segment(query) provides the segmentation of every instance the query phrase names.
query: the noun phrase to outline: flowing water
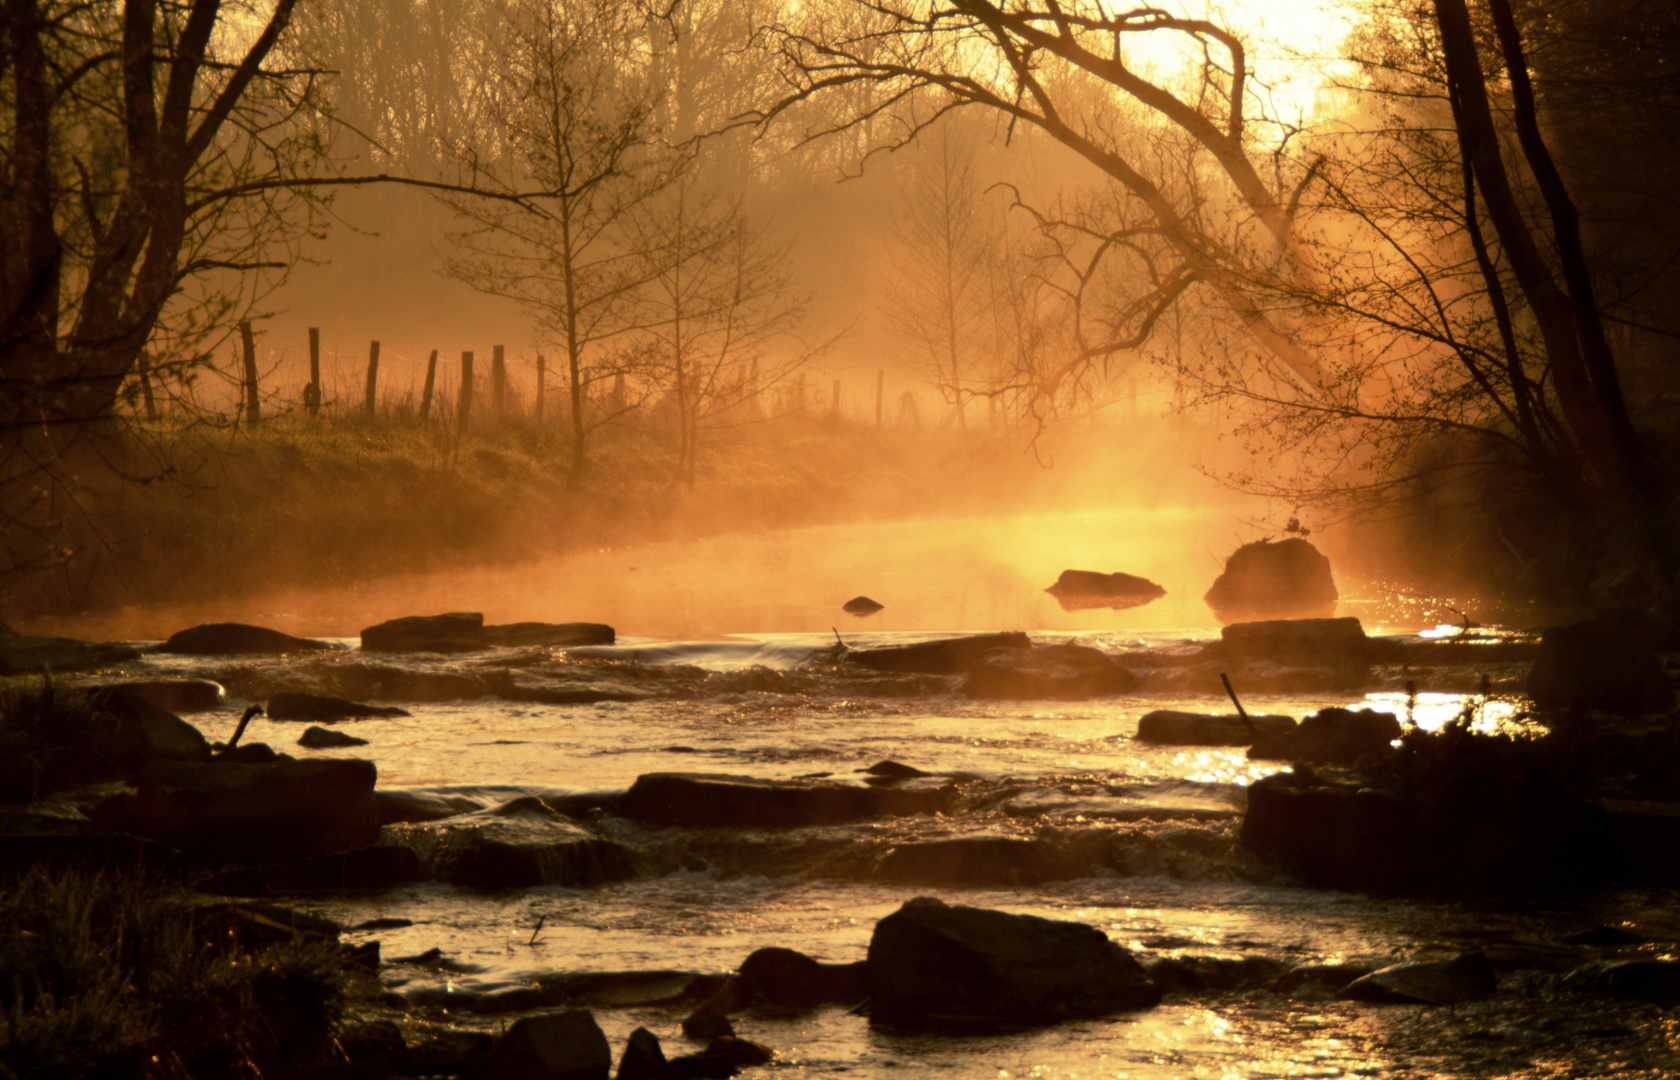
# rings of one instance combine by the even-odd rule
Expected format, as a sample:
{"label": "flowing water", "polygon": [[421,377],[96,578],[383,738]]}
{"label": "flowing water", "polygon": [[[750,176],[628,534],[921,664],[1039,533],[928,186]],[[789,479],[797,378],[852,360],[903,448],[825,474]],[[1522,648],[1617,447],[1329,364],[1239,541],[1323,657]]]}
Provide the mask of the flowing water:
{"label": "flowing water", "polygon": [[[355,620],[452,608],[486,609],[491,621],[599,618],[619,626],[619,645],[595,650],[503,649],[457,657],[359,655],[314,659],[239,661],[151,656],[134,670],[212,676],[230,690],[224,710],[192,717],[212,738],[226,738],[242,705],[280,688],[316,689],[402,703],[412,716],[342,724],[370,746],[320,753],[288,745],[302,727],[258,719],[249,736],[300,756],[358,754],[378,763],[381,787],[414,789],[490,808],[520,796],[623,790],[644,772],[684,771],[782,778],[823,774],[846,778],[883,759],[970,777],[961,812],[824,829],[755,831],[651,830],[599,814],[589,824],[636,855],[634,879],[584,890],[549,885],[490,895],[433,883],[311,903],[343,925],[396,916],[413,925],[350,935],[382,942],[384,984],[412,1004],[405,1022],[496,1029],[512,1018],[474,1010],[482,996],[560,973],[662,970],[729,972],[753,949],[777,944],[835,963],[862,959],[874,923],[914,895],[1090,923],[1144,957],[1204,956],[1373,965],[1482,948],[1502,971],[1495,1000],[1447,1009],[1357,1004],[1310,991],[1177,994],[1148,1012],[1002,1036],[963,1038],[894,1035],[839,1007],[795,1017],[746,1014],[736,1029],[778,1050],[780,1068],[805,1076],[1086,1077],[1331,1077],[1349,1075],[1673,1075],[1680,1070],[1680,1028],[1667,1010],[1572,995],[1559,986],[1559,971],[1600,957],[1680,954],[1680,917],[1667,894],[1627,891],[1565,901],[1465,904],[1377,899],[1294,887],[1247,858],[1235,842],[1247,784],[1279,767],[1228,748],[1154,748],[1132,741],[1139,717],[1154,708],[1221,709],[1211,695],[1152,693],[1075,703],[971,701],[939,677],[866,677],[832,662],[833,623],[852,647],[912,641],[961,630],[1030,629],[1037,641],[1076,640],[1108,649],[1171,652],[1218,635],[1198,597],[1206,584],[1209,521],[1160,513],[804,530],[744,541],[595,552],[516,571],[386,586],[359,597],[292,593],[265,615],[235,611],[150,613],[155,620],[233,616],[301,631],[352,633]],[[897,848],[951,837],[991,837],[1095,852],[1025,875],[982,865],[947,871],[894,858]],[[1064,613],[1039,591],[1066,565],[1142,573],[1168,585],[1168,597],[1144,609]],[[1423,727],[1443,722],[1469,703],[1485,727],[1521,727],[1512,699],[1471,699],[1449,687],[1419,694],[1412,716]],[[1406,706],[1393,677],[1367,695],[1250,696],[1250,711],[1301,716],[1326,705]],[[613,1044],[644,1024],[678,1051],[683,1007],[596,1008]],[[626,686],[648,697],[588,705],[544,705],[497,695],[511,686]],[[1628,931],[1630,945],[1568,946],[1568,936],[1602,924]],[[837,605],[862,591],[889,605],[870,621],[850,620]],[[1351,605],[1372,632],[1423,629],[1372,617],[1377,602]],[[490,688],[485,696],[432,701],[461,680]],[[1126,547],[1143,518],[1168,540]],[[388,962],[438,948],[444,966]]]}

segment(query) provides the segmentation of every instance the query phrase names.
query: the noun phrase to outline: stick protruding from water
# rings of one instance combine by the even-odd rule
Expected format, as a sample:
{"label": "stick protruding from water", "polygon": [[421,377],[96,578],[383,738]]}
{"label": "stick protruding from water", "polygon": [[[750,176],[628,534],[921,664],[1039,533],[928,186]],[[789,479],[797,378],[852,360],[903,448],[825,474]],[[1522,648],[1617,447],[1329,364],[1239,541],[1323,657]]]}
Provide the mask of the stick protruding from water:
{"label": "stick protruding from water", "polygon": [[1220,678],[1227,693],[1241,718],[1245,724],[1252,739],[1257,742],[1259,738],[1257,728],[1247,713],[1233,688],[1228,676],[1222,672]]}

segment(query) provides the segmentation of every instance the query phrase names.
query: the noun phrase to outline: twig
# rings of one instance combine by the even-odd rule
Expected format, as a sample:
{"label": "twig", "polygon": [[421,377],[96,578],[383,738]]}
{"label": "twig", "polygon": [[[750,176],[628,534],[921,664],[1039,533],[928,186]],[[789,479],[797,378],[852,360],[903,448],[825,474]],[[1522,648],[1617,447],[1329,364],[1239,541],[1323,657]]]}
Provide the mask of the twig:
{"label": "twig", "polygon": [[842,651],[849,651],[849,648],[843,640],[836,627],[830,627],[836,638],[838,646]]}
{"label": "twig", "polygon": [[546,916],[540,916],[530,938],[527,942],[527,946],[534,946],[545,922]]}
{"label": "twig", "polygon": [[253,704],[246,709],[235,730],[222,752],[224,755],[233,750],[237,745],[251,719],[256,716],[265,713],[261,705]]}
{"label": "twig", "polygon": [[1228,677],[1225,673],[1221,673],[1220,677],[1226,691],[1237,710],[1238,714],[1245,724],[1252,739],[1258,742],[1258,730],[1244,708],[1237,696]]}

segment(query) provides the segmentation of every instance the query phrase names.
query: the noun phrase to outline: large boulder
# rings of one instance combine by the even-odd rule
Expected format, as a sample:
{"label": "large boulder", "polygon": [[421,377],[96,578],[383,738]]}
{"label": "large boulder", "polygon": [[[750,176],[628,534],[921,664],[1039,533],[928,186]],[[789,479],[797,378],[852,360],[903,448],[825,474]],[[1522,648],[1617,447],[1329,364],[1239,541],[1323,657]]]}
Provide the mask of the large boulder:
{"label": "large boulder", "polygon": [[490,1053],[479,1059],[462,1075],[470,1080],[608,1080],[612,1065],[612,1048],[591,1013],[585,1009],[524,1017],[512,1025]]}
{"label": "large boulder", "polygon": [[267,716],[272,720],[319,722],[331,723],[339,720],[378,717],[406,717],[411,714],[400,708],[371,705],[334,697],[294,692],[282,692],[271,695],[267,704]]}
{"label": "large boulder", "polygon": [[433,652],[448,653],[474,651],[485,648],[483,617],[481,613],[456,612],[430,616],[412,616],[393,619],[364,629],[361,633],[361,648],[367,652]]}
{"label": "large boulder", "polygon": [[1055,597],[1065,610],[1077,610],[1095,608],[1121,609],[1144,605],[1165,595],[1166,589],[1146,579],[1123,573],[1104,573],[1079,570],[1065,570],[1054,584],[1044,591]]}
{"label": "large boulder", "polygon": [[683,827],[785,828],[842,824],[891,816],[937,813],[949,808],[955,797],[954,785],[940,780],[913,781],[891,786],[869,786],[821,780],[767,780],[741,776],[688,773],[658,773],[639,776],[617,808],[620,816],[654,828]]}
{"label": "large boulder", "polygon": [[919,896],[876,924],[867,953],[867,975],[872,998],[871,1015],[875,1023],[898,1028],[981,1031],[1044,1025],[1150,1007],[1160,1002],[1160,992],[1129,953],[1091,925],[947,904],[937,899]]}
{"label": "large boulder", "polygon": [[1276,760],[1337,765],[1353,765],[1362,755],[1385,751],[1403,733],[1398,720],[1391,714],[1368,709],[1354,711],[1332,707],[1315,712],[1290,732],[1253,744],[1247,755],[1251,760]]}
{"label": "large boulder", "polygon": [[1250,716],[1247,722],[1237,714],[1215,715],[1200,714],[1171,710],[1156,710],[1140,718],[1136,736],[1137,741],[1166,745],[1211,746],[1245,746],[1279,737],[1295,730],[1297,725],[1292,717],[1277,715]]}
{"label": "large boulder", "polygon": [[1229,558],[1223,571],[1203,598],[1222,623],[1288,618],[1326,618],[1332,615],[1339,596],[1331,575],[1329,560],[1307,541],[1298,537],[1275,542],[1268,540],[1242,545]]}
{"label": "large boulder", "polygon": [[378,771],[371,761],[314,759],[301,761],[282,757],[267,763],[156,761],[139,772],[136,793],[112,795],[92,807],[89,816],[104,828],[148,837],[199,857],[250,864],[298,858],[368,846],[379,837],[373,793]]}
{"label": "large boulder", "polygon": [[[722,1016],[750,1007],[781,1013],[801,1012],[832,1003],[855,1005],[868,997],[867,966],[861,962],[842,964],[825,963],[792,949],[766,946],[752,952],[717,993],[701,1009],[709,1007]],[[714,1036],[733,1033],[720,1029],[710,1033]]]}
{"label": "large boulder", "polygon": [[1002,649],[989,651],[970,667],[963,688],[969,696],[998,699],[1036,699],[1083,700],[1093,697],[1129,692],[1135,688],[1135,681],[1129,672],[1100,650],[1075,644],[1039,645],[1028,649]]}
{"label": "large boulder", "polygon": [[975,635],[897,646],[852,650],[846,654],[846,661],[877,671],[935,674],[962,674],[990,651],[1000,649],[1026,649],[1032,646],[1030,639],[1022,631]]}
{"label": "large boulder", "polygon": [[90,691],[88,699],[96,720],[87,734],[87,743],[78,749],[114,766],[121,775],[132,776],[154,761],[205,762],[211,758],[211,746],[201,732],[169,711],[123,688],[105,687]]}
{"label": "large boulder", "polygon": [[40,637],[20,634],[0,625],[0,675],[39,674],[44,670],[59,671],[90,671],[139,659],[140,653],[129,645],[117,643],[93,643],[64,638]]}
{"label": "large boulder", "polygon": [[1594,709],[1623,714],[1666,712],[1675,706],[1675,689],[1656,658],[1654,634],[1638,616],[1630,614],[1611,614],[1563,627],[1550,628],[1544,632],[1528,678],[1527,691],[1538,707],[1545,710]]}
{"label": "large boulder", "polygon": [[268,628],[238,623],[202,624],[176,633],[159,647],[160,652],[191,655],[265,655],[336,650],[341,646],[324,641],[301,638]]}
{"label": "large boulder", "polygon": [[586,887],[627,879],[635,874],[625,849],[562,816],[537,797],[525,796],[491,809],[435,821],[388,825],[381,833],[381,843],[412,848],[432,878],[465,887],[494,890],[546,885]]}

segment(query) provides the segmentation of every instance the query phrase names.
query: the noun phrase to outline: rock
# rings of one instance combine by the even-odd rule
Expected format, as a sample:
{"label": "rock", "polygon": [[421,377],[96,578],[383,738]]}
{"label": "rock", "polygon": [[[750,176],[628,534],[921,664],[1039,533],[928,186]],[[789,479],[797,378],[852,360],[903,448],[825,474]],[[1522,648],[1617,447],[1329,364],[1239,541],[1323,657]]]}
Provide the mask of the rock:
{"label": "rock", "polygon": [[1297,727],[1288,733],[1254,744],[1246,755],[1252,760],[1276,760],[1352,766],[1364,754],[1384,752],[1401,734],[1401,726],[1393,714],[1367,709],[1355,711],[1333,707],[1324,709],[1308,717]]}
{"label": "rock", "polygon": [[1564,980],[1564,985],[1587,992],[1651,1002],[1666,1006],[1680,1004],[1680,960],[1637,959],[1607,961],[1588,964],[1570,973]]}
{"label": "rock", "polygon": [[489,1054],[478,1060],[463,1076],[475,1080],[607,1080],[613,1064],[610,1045],[591,1013],[586,1010],[570,1010],[522,1018],[511,1026]]}
{"label": "rock", "polygon": [[847,661],[872,670],[932,674],[961,674],[988,652],[995,649],[1027,649],[1033,645],[1026,634],[1018,632],[974,635],[899,646],[852,650],[845,655]]}
{"label": "rock", "polygon": [[333,664],[326,673],[327,681],[336,693],[352,697],[375,697],[385,700],[419,702],[447,702],[482,698],[491,691],[483,678],[457,672],[416,670],[364,663]]}
{"label": "rock", "polygon": [[1245,746],[1279,737],[1296,729],[1296,721],[1289,716],[1269,715],[1249,716],[1254,730],[1238,714],[1210,715],[1168,710],[1157,710],[1143,716],[1139,721],[1136,737],[1137,741],[1168,745],[1207,746]]}
{"label": "rock", "polygon": [[699,1042],[708,1042],[717,1037],[734,1035],[734,1030],[726,1015],[711,1002],[701,1005],[682,1021],[681,1029],[685,1037]]}
{"label": "rock", "polygon": [[1241,843],[1266,861],[1313,886],[1386,894],[1428,890],[1432,882],[1425,876],[1426,844],[1415,826],[1417,807],[1396,795],[1362,786],[1357,780],[1335,782],[1300,771],[1262,778],[1249,786],[1248,807],[1241,830]]}
{"label": "rock", "polygon": [[618,1080],[670,1080],[671,1071],[657,1036],[644,1027],[639,1027],[633,1031],[629,1037],[616,1074]]}
{"label": "rock", "polygon": [[[420,860],[408,849],[377,845],[299,860],[229,871],[211,878],[205,888],[230,895],[260,896],[265,895],[355,891],[366,892],[382,890],[423,880],[425,876]],[[387,925],[411,925],[407,920],[382,920]]]}
{"label": "rock", "polygon": [[743,776],[685,773],[656,773],[639,776],[619,806],[621,816],[651,827],[687,827],[786,828],[842,824],[891,816],[937,813],[950,807],[956,792],[949,782],[874,787],[824,780],[764,780]]}
{"label": "rock", "polygon": [[157,651],[169,653],[193,655],[262,655],[328,651],[341,648],[335,644],[318,640],[301,638],[267,628],[238,623],[218,623],[195,626],[172,635]]}
{"label": "rock", "polygon": [[173,713],[212,711],[219,708],[224,704],[224,688],[214,681],[180,679],[176,680],[128,680],[117,682],[96,684],[88,689],[108,687],[121,690]]}
{"label": "rock", "polygon": [[1332,615],[1339,595],[1333,582],[1329,560],[1305,539],[1291,538],[1275,543],[1265,540],[1240,546],[1227,560],[1224,570],[1203,598],[1223,624],[1259,619],[1302,618],[1326,618]]}
{"label": "rock", "polygon": [[842,610],[852,615],[862,617],[871,615],[884,609],[883,605],[868,597],[860,595],[848,601],[842,606]]}
{"label": "rock", "polygon": [[960,836],[903,842],[890,847],[875,859],[870,875],[876,880],[898,884],[929,886],[1021,886],[1085,876],[1094,870],[1088,861],[1077,860],[1071,870],[1053,844],[1042,837],[999,836]]}
{"label": "rock", "polygon": [[[827,964],[791,949],[767,946],[751,953],[710,1004],[724,1015],[753,1005],[776,1012],[803,1012],[828,1003],[855,1005],[869,995],[864,963]],[[705,1037],[714,1038],[733,1032],[713,1031]]]}
{"label": "rock", "polygon": [[1080,700],[1094,697],[1128,692],[1135,688],[1135,681],[1127,671],[1098,649],[1072,644],[1038,646],[1026,649],[1003,649],[989,651],[970,667],[963,688],[970,697],[1019,700],[1028,699]]}
{"label": "rock", "polygon": [[139,773],[137,793],[109,796],[88,812],[101,826],[155,839],[195,856],[249,863],[301,858],[371,845],[379,836],[372,797],[378,771],[371,761],[316,759],[300,761],[284,758],[266,764],[155,761]]}
{"label": "rock", "polygon": [[1341,657],[1366,660],[1372,644],[1357,617],[1287,619],[1238,623],[1223,627],[1220,643],[1212,650],[1222,657],[1289,659]]}
{"label": "rock", "polygon": [[481,650],[486,647],[483,616],[479,613],[450,613],[434,616],[413,616],[394,619],[364,629],[361,633],[361,647],[364,652],[413,652],[417,651],[449,653]]}
{"label": "rock", "polygon": [[727,981],[725,976],[668,970],[623,972],[578,972],[538,976],[538,985],[550,1003],[577,1007],[638,1008],[687,1004],[712,999]]}
{"label": "rock", "polygon": [[927,777],[932,775],[924,771],[892,760],[884,760],[859,771],[872,776],[895,780]]}
{"label": "rock", "polygon": [[410,1048],[391,1064],[393,1074],[408,1076],[457,1076],[485,1059],[496,1047],[492,1036],[484,1032],[446,1029],[442,1030],[432,1029],[431,1039]]}
{"label": "rock", "polygon": [[747,1068],[765,1065],[774,1060],[774,1052],[762,1044],[734,1036],[720,1036],[709,1043],[701,1056],[727,1061],[739,1068]]}
{"label": "rock", "polygon": [[368,745],[368,740],[318,726],[311,725],[297,740],[298,745],[312,749],[324,749]]}
{"label": "rock", "polygon": [[1528,678],[1527,691],[1539,709],[1554,710],[1582,708],[1624,714],[1640,714],[1670,711],[1675,705],[1675,689],[1655,656],[1655,634],[1633,614],[1610,614],[1568,626],[1547,629],[1543,635]]}
{"label": "rock", "polygon": [[616,630],[610,625],[583,622],[556,624],[533,622],[483,626],[482,639],[485,647],[499,646],[514,647],[544,646],[549,647],[575,647],[616,644]]}
{"label": "rock", "polygon": [[0,626],[0,675],[39,674],[44,670],[59,671],[87,671],[129,662],[140,658],[139,651],[128,645],[116,643],[92,643],[63,638],[25,636]]}
{"label": "rock", "polygon": [[337,720],[373,717],[408,717],[410,713],[400,708],[370,705],[333,697],[304,693],[283,692],[272,694],[267,703],[267,716],[272,720],[288,720],[332,723]]}
{"label": "rock", "polygon": [[1128,952],[1089,925],[948,904],[920,896],[877,923],[868,950],[868,980],[872,997],[872,1020],[878,1024],[913,1029],[991,1030],[1043,1025],[1071,1019],[1099,1017],[1155,1005],[1161,994]]}
{"label": "rock", "polygon": [[81,750],[118,767],[122,775],[132,776],[154,761],[205,762],[211,759],[211,745],[198,730],[169,711],[123,688],[103,687],[89,692],[88,701],[95,713],[96,722]]}
{"label": "rock", "polygon": [[1214,694],[1223,697],[1225,693],[1221,675],[1227,676],[1238,693],[1244,695],[1261,693],[1304,695],[1352,693],[1364,690],[1371,685],[1371,669],[1365,661],[1346,657],[1329,657],[1324,659],[1223,658],[1214,661],[1181,665],[1139,666],[1131,669],[1140,692],[1154,695]]}
{"label": "rock", "polygon": [[1121,609],[1144,605],[1167,594],[1164,588],[1146,579],[1123,573],[1104,573],[1079,570],[1064,570],[1055,584],[1044,591],[1055,597],[1065,610],[1079,610],[1099,607]]}
{"label": "rock", "polygon": [[1265,957],[1251,956],[1235,958],[1188,956],[1158,959],[1144,965],[1146,972],[1154,983],[1164,991],[1189,993],[1226,992],[1268,984],[1285,973],[1283,963]]}
{"label": "rock", "polygon": [[386,788],[375,792],[375,815],[380,825],[413,822],[431,822],[484,809],[482,802],[463,796]]}
{"label": "rock", "polygon": [[739,1074],[740,1069],[726,1058],[701,1055],[684,1055],[670,1059],[671,1076],[677,1080],[724,1080]]}
{"label": "rock", "polygon": [[381,834],[381,843],[411,848],[436,880],[479,889],[494,890],[543,885],[586,887],[630,878],[635,874],[625,849],[564,818],[535,797],[526,796],[498,807],[428,823],[387,825]]}
{"label": "rock", "polygon": [[268,744],[259,742],[246,742],[230,749],[221,743],[216,743],[214,760],[224,763],[264,764],[278,760],[280,756]]}
{"label": "rock", "polygon": [[1381,968],[1351,982],[1337,995],[1344,999],[1379,1003],[1402,1004],[1452,1005],[1492,997],[1496,990],[1496,977],[1492,966],[1485,954],[1474,952],[1462,954],[1449,961],[1396,964]]}
{"label": "rock", "polygon": [[1353,981],[1370,973],[1374,969],[1368,964],[1326,963],[1305,963],[1293,967],[1274,980],[1272,989],[1281,995],[1323,999],[1338,993]]}

